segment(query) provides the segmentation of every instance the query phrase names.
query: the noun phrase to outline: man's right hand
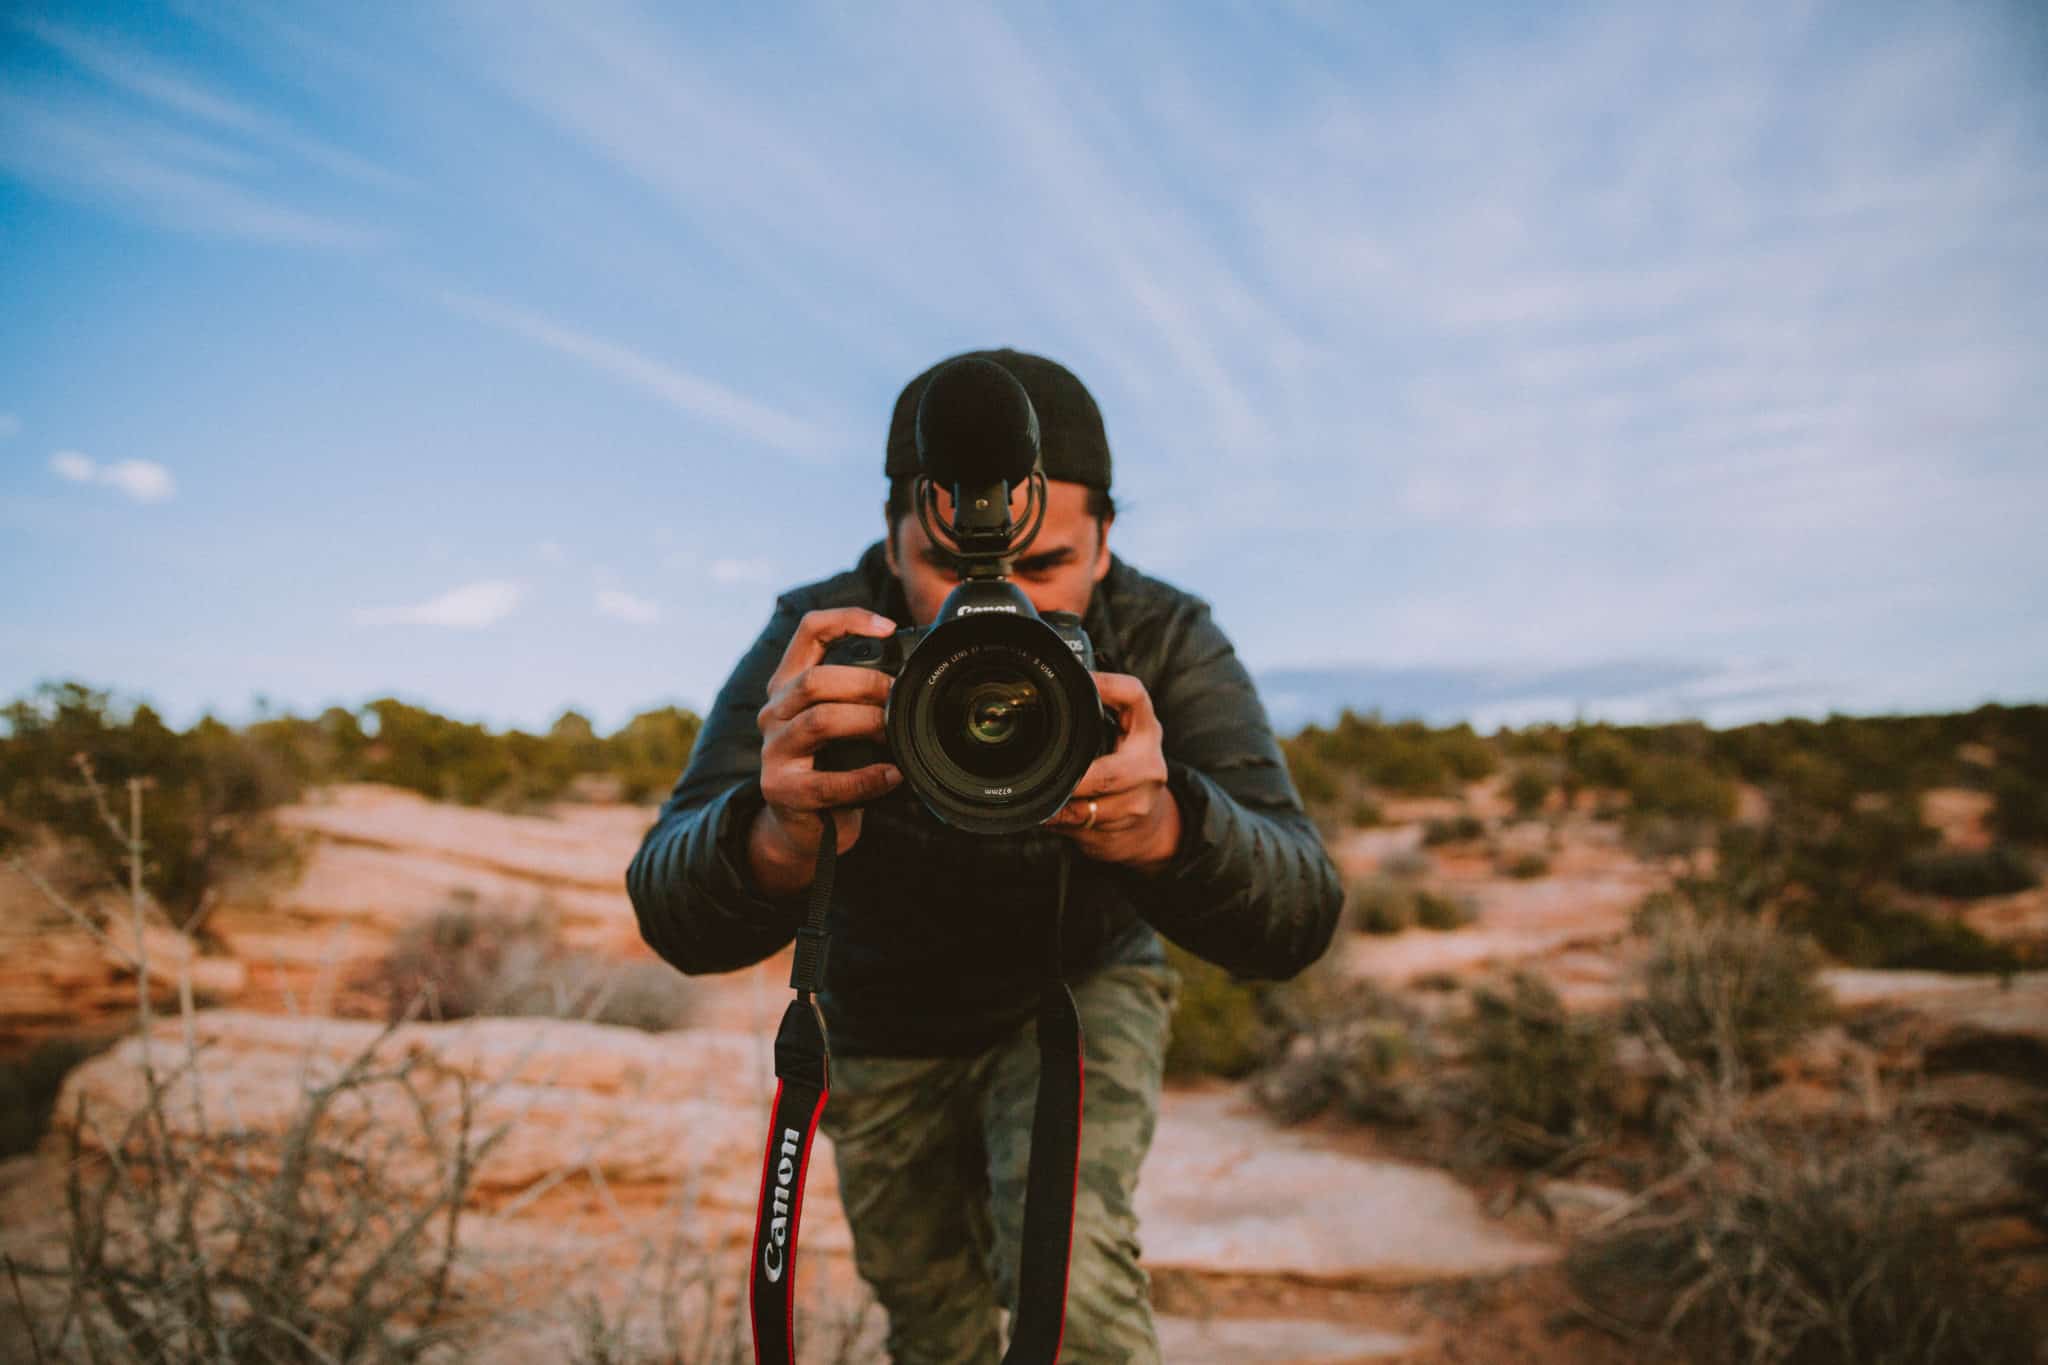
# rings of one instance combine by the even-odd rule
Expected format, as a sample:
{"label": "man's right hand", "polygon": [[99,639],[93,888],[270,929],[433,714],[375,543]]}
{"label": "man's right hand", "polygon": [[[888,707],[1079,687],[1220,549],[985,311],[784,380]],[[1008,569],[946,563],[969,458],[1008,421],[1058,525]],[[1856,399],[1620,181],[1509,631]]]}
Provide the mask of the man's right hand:
{"label": "man's right hand", "polygon": [[859,840],[862,804],[882,796],[902,782],[901,770],[886,761],[846,772],[820,772],[815,765],[815,752],[829,741],[845,738],[883,738],[885,702],[892,678],[875,670],[821,664],[827,645],[850,634],[886,638],[898,629],[891,619],[860,607],[807,612],[768,684],[768,700],[756,716],[762,736],[761,788],[767,804],[749,832],[749,861],[757,883],[772,896],[803,890],[812,879],[823,826],[819,811],[834,810],[837,852],[844,853]]}

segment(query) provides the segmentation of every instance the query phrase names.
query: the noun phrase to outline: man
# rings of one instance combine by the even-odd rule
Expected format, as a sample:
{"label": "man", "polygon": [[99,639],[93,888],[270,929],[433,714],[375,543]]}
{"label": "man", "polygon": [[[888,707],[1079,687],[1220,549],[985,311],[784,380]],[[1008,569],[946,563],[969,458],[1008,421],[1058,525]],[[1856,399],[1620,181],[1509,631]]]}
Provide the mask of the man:
{"label": "man", "polygon": [[1000,1352],[999,1307],[1013,1311],[1037,1062],[1034,1016],[1060,857],[1074,858],[1060,942],[1085,1036],[1086,1083],[1063,1361],[1126,1364],[1159,1360],[1131,1200],[1154,1129],[1175,979],[1158,936],[1246,977],[1287,978],[1327,947],[1342,899],[1338,878],[1292,786],[1251,681],[1201,601],[1140,573],[1112,555],[1111,457],[1099,410],[1082,382],[1054,361],[1006,350],[974,353],[1010,369],[1037,408],[1050,505],[1040,534],[1013,566],[1013,580],[1040,610],[1079,613],[1096,651],[1098,691],[1122,719],[1116,750],[1093,763],[1068,804],[1039,830],[1011,836],[970,835],[941,825],[907,789],[893,763],[820,773],[813,755],[834,738],[882,738],[888,676],[820,663],[831,640],[929,624],[958,579],[951,554],[927,537],[914,510],[914,419],[929,369],[898,397],[887,441],[885,535],[850,572],[788,593],[716,698],[687,768],[626,874],[646,941],[685,973],[724,971],[752,964],[791,943],[823,833],[818,811],[834,809],[839,861],[830,914],[832,949],[821,999],[834,1051],[824,1129],[833,1139],[858,1268],[890,1315],[889,1349],[898,1365],[993,1365]]}

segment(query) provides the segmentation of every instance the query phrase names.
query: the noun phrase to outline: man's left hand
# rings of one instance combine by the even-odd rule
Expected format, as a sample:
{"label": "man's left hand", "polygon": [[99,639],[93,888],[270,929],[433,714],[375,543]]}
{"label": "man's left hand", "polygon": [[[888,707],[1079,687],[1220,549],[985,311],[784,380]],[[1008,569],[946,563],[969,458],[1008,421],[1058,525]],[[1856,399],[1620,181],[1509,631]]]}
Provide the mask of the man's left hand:
{"label": "man's left hand", "polygon": [[1045,822],[1047,828],[1072,839],[1085,855],[1099,861],[1129,865],[1148,872],[1162,868],[1178,847],[1182,824],[1179,805],[1167,787],[1167,769],[1162,747],[1163,732],[1149,694],[1137,677],[1113,673],[1094,674],[1101,700],[1121,716],[1122,736],[1114,751],[1093,761],[1066,806]]}

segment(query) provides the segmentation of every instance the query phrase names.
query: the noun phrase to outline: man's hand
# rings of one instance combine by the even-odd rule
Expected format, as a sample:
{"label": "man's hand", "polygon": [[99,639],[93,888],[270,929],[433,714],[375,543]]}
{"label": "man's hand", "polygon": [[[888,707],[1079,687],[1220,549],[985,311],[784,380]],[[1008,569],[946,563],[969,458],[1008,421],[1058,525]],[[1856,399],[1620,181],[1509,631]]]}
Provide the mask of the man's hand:
{"label": "man's hand", "polygon": [[1162,747],[1163,733],[1148,691],[1137,678],[1124,674],[1098,673],[1094,676],[1102,700],[1121,715],[1123,730],[1116,750],[1095,760],[1083,776],[1068,804],[1046,822],[1046,827],[1071,838],[1086,855],[1099,861],[1126,864],[1148,872],[1162,868],[1178,847],[1182,825],[1179,806],[1167,787],[1167,769]]}
{"label": "man's hand", "polygon": [[834,809],[837,853],[852,848],[861,833],[860,804],[878,798],[902,782],[902,773],[891,763],[878,763],[847,772],[819,772],[815,766],[816,751],[829,741],[844,738],[881,738],[884,732],[884,705],[892,679],[874,670],[821,664],[827,644],[849,635],[887,637],[898,629],[891,619],[858,607],[807,612],[767,686],[768,700],[756,716],[762,736],[761,788],[767,803],[748,835],[749,860],[757,883],[770,895],[789,894],[810,884],[823,829],[819,811]]}

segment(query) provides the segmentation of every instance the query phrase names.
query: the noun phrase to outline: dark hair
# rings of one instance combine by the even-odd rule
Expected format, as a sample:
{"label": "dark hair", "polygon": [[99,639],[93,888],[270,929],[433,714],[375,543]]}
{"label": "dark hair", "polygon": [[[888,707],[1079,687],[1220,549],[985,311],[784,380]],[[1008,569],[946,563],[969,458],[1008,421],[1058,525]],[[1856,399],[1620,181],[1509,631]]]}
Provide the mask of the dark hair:
{"label": "dark hair", "polygon": [[[912,491],[916,479],[911,476],[899,476],[890,480],[884,515],[892,538],[902,518],[913,513]],[[1086,511],[1100,526],[1116,516],[1115,501],[1108,490],[1090,486],[1087,490]]]}

